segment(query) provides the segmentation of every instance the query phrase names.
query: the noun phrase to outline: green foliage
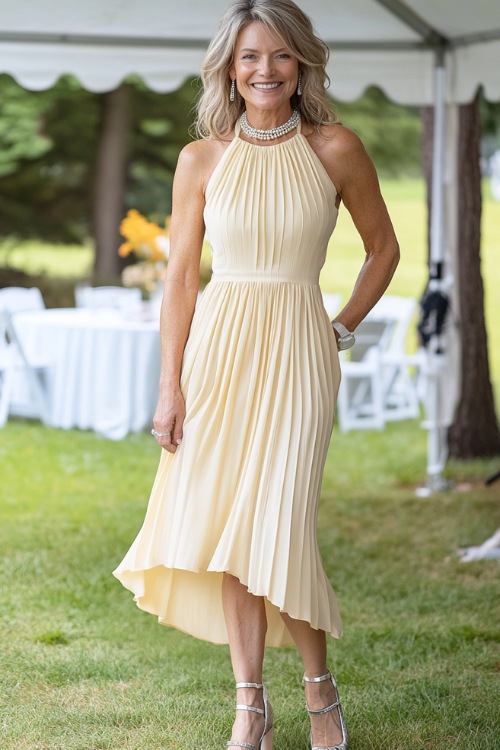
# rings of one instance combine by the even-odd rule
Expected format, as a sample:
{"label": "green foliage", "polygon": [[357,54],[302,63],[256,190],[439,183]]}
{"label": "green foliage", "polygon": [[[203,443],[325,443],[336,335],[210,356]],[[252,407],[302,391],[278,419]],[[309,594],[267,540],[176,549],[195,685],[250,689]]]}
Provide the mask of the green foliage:
{"label": "green foliage", "polygon": [[0,100],[0,177],[4,177],[17,171],[24,160],[36,160],[43,156],[52,146],[51,140],[45,135],[39,131],[39,121],[43,116],[45,108],[44,103],[34,97],[26,97],[25,92],[5,75],[0,82],[2,93]]}
{"label": "green foliage", "polygon": [[98,133],[100,113],[98,96],[83,90],[73,78],[65,76],[52,89],[41,92],[26,92],[5,75],[0,77],[0,99],[3,103],[0,118],[0,153],[3,152],[2,168],[4,176],[0,185],[0,235],[30,238],[47,238],[54,241],[81,242],[88,236],[93,162]]}
{"label": "green foliage", "polygon": [[371,86],[360,99],[352,103],[335,102],[335,109],[343,124],[355,131],[360,137],[373,160],[380,175],[384,177],[420,176],[422,172],[421,155],[421,146],[422,128],[419,109],[414,107],[404,107],[391,102],[380,89]]}
{"label": "green foliage", "polygon": [[[92,195],[104,95],[85,91],[73,77],[65,76],[50,90],[42,92],[25,91],[7,76],[0,76],[0,174],[3,178],[0,185],[0,235],[44,239],[57,242],[80,243],[91,235]],[[124,210],[134,207],[162,223],[171,209],[171,193],[172,179],[179,151],[190,139],[189,128],[193,120],[192,110],[196,91],[194,82],[189,80],[177,91],[168,95],[160,95],[150,91],[137,79],[130,78],[128,84],[131,114],[131,124],[128,148],[129,161]]]}
{"label": "green foliage", "polygon": [[[234,713],[234,690],[228,648],[202,642],[157,624],[156,618],[137,610],[131,595],[110,575],[140,528],[158,459],[158,448],[149,435],[134,435],[121,442],[108,441],[92,433],[47,429],[37,424],[11,421],[1,430],[2,508],[0,573],[3,593],[0,615],[0,691],[3,699],[2,746],[9,750],[96,750],[100,748],[127,750],[220,750],[229,734]],[[496,462],[475,462],[470,473],[464,463],[449,468],[461,483],[460,489],[422,500],[415,497],[414,486],[424,479],[426,436],[417,421],[390,425],[384,432],[335,433],[327,460],[319,518],[319,541],[325,567],[339,598],[345,629],[342,641],[329,640],[329,661],[337,675],[353,747],[371,750],[498,750],[500,735],[495,688],[498,680],[498,599],[499,595],[498,560],[461,564],[454,552],[460,545],[482,543],[500,524],[499,484],[486,488],[481,480],[494,472]],[[304,709],[300,660],[295,649],[271,649],[266,653],[265,674],[276,716],[275,747],[281,750],[307,750],[308,720]]]}
{"label": "green foliage", "polygon": [[488,160],[496,151],[500,149],[500,102],[490,102],[485,99],[484,95],[480,95],[480,114],[483,137],[481,147],[481,152],[483,159]]}
{"label": "green foliage", "polygon": [[482,130],[485,135],[500,137],[500,102],[490,102],[481,95],[480,98],[480,110]]}
{"label": "green foliage", "polygon": [[173,177],[179,153],[183,146],[191,140],[189,131],[194,120],[194,106],[198,91],[196,79],[188,79],[179,90],[163,96],[151,91],[139,80],[134,78],[131,82],[131,98],[132,120],[130,147],[129,172],[126,193],[126,208],[135,208],[159,224],[163,224],[167,215],[171,213],[171,196]]}

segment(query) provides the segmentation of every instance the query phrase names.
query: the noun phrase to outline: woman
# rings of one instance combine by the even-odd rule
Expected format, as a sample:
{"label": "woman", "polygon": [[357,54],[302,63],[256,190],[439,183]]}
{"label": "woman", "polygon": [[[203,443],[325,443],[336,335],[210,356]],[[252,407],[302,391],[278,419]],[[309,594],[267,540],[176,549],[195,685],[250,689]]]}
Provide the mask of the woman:
{"label": "woman", "polygon": [[[334,594],[323,570],[316,539],[317,507],[340,376],[337,348],[350,345],[353,331],[386,289],[398,262],[398,245],[379,188],[374,168],[358,138],[334,119],[325,92],[327,48],[314,34],[309,18],[290,0],[238,0],[228,8],[205,58],[198,125],[203,138],[186,146],[180,156],[174,182],[170,256],[161,315],[162,371],[153,434],[164,449],[144,525],[115,575],[133,592],[140,608],[156,614],[161,622],[215,643],[229,643],[237,691],[237,711],[229,747],[268,750],[272,747],[272,712],[262,681],[263,647],[296,644],[304,663],[306,699],[311,716],[311,747],[346,749],[347,739],[335,682],[326,666],[326,631],[340,638],[341,625]],[[366,256],[351,298],[332,325],[323,306],[318,278],[341,201],[347,206],[364,244]],[[194,312],[198,288],[198,268],[205,228],[213,248],[213,276]]]}

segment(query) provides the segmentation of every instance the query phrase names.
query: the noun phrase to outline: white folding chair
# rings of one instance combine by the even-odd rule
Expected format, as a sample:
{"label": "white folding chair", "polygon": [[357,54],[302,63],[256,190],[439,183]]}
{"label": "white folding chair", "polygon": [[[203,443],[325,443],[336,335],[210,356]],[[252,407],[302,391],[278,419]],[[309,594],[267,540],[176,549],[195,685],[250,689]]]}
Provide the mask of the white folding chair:
{"label": "white folding chair", "polygon": [[342,296],[339,294],[335,294],[322,292],[323,304],[330,318],[333,319],[339,310],[341,305]]}
{"label": "white folding chair", "polygon": [[131,287],[107,286],[95,287],[83,285],[79,285],[75,287],[75,301],[76,307],[93,309],[104,308],[111,308],[118,309],[124,312],[128,310],[140,308],[142,300],[141,290],[136,287]]}
{"label": "white folding chair", "polygon": [[46,361],[36,360],[25,351],[17,335],[15,328],[15,315],[20,312],[46,309],[41,291],[37,288],[7,287],[0,290],[0,427],[4,424],[10,414],[40,418],[44,423],[48,423],[49,415],[48,398],[46,382],[46,376],[49,363]]}
{"label": "white folding chair", "polygon": [[[381,356],[382,348],[375,342],[368,344],[358,332],[359,326],[356,332],[356,343],[350,352],[341,352],[341,382],[338,395],[337,412],[340,429],[345,432],[355,429],[382,429],[384,425],[383,395],[381,373]],[[359,345],[359,352],[355,350]]]}
{"label": "white folding chair", "polygon": [[5,287],[0,290],[0,310],[6,310],[13,314],[23,311],[44,309],[45,305],[41,291],[35,287],[30,288],[18,287]]}
{"label": "white folding chair", "polygon": [[381,299],[356,330],[356,345],[347,353],[342,355],[342,379],[338,399],[338,412],[339,424],[342,431],[357,429],[382,429],[386,421],[417,417],[420,412],[415,384],[410,376],[409,367],[413,362],[406,354],[406,340],[416,307],[416,301],[407,298],[386,296]]}
{"label": "white folding chair", "polygon": [[[49,424],[49,405],[46,380],[47,363],[30,360],[26,354],[17,335],[13,321],[13,317],[9,311],[0,309],[0,427],[4,425],[9,415],[14,414],[21,416],[38,418],[45,424]],[[19,389],[19,378],[24,378],[23,388]],[[17,394],[22,391],[22,398]]]}
{"label": "white folding chair", "polygon": [[393,321],[393,327],[385,349],[382,354],[382,379],[384,420],[392,421],[419,417],[419,400],[417,392],[416,377],[411,377],[410,368],[417,365],[419,358],[415,356],[408,356],[406,349],[408,333],[415,316],[417,305],[416,301],[410,298],[398,297],[388,295],[380,300],[376,307],[376,314]]}

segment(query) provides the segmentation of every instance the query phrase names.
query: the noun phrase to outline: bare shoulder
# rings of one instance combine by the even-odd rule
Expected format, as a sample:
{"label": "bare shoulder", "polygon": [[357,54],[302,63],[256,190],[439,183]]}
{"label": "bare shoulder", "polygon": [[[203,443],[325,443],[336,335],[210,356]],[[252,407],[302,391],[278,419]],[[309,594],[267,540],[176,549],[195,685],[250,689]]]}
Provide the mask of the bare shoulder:
{"label": "bare shoulder", "polygon": [[362,146],[360,138],[351,130],[340,123],[336,123],[328,125],[324,125],[317,129],[311,130],[311,137],[326,146],[330,145],[331,147],[343,149],[350,149]]}
{"label": "bare shoulder", "polygon": [[368,155],[360,138],[351,130],[339,123],[330,125],[324,126],[318,131],[314,130],[308,138],[315,151],[327,159],[345,158],[354,159],[362,158]]}
{"label": "bare shoulder", "polygon": [[189,143],[183,147],[179,154],[177,168],[183,170],[185,169],[189,171],[197,170],[202,170],[212,157],[214,142],[211,140],[200,139]]}
{"label": "bare shoulder", "polygon": [[230,140],[227,141],[211,138],[209,139],[201,139],[190,142],[182,149],[179,155],[177,167],[177,172],[195,179],[203,192],[212,172],[229,144]]}
{"label": "bare shoulder", "polygon": [[339,123],[324,126],[319,130],[311,130],[309,134],[305,133],[312,148],[320,159],[335,185],[340,194],[346,180],[352,178],[355,173],[372,177],[374,173],[373,164],[361,140],[353,131]]}

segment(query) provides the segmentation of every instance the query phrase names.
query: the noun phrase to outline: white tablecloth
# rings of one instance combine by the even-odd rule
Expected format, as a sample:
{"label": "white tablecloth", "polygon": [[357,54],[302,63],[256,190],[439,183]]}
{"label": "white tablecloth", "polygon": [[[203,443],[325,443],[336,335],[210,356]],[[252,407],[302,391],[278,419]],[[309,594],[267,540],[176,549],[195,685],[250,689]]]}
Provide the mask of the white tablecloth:
{"label": "white tablecloth", "polygon": [[50,424],[67,429],[76,428],[93,430],[111,439],[120,439],[130,432],[140,431],[151,426],[158,395],[158,385],[160,366],[159,325],[157,321],[139,321],[123,319],[117,310],[49,309],[20,313],[15,316],[15,328],[27,353],[44,357],[50,364],[48,375],[50,398]]}

